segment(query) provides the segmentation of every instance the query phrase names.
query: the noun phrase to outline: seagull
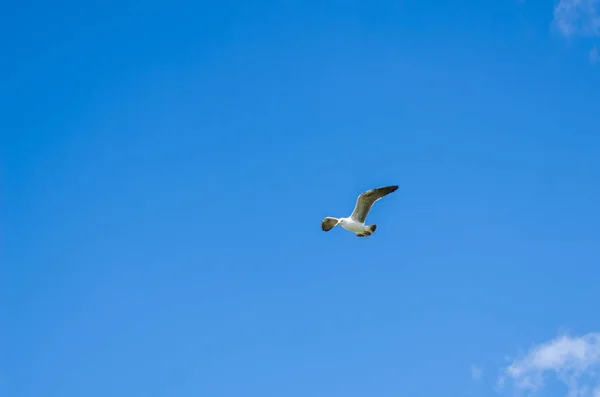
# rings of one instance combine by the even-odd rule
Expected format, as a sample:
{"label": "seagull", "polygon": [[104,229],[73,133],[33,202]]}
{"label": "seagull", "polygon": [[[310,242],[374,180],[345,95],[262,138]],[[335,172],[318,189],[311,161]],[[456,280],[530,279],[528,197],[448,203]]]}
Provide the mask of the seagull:
{"label": "seagull", "polygon": [[322,221],[321,226],[322,230],[326,232],[330,231],[335,226],[340,225],[345,229],[354,233],[358,237],[364,237],[371,236],[375,231],[378,225],[366,225],[365,220],[373,204],[385,196],[397,190],[399,186],[393,185],[371,189],[362,193],[358,197],[353,211],[350,217],[344,218],[325,217]]}

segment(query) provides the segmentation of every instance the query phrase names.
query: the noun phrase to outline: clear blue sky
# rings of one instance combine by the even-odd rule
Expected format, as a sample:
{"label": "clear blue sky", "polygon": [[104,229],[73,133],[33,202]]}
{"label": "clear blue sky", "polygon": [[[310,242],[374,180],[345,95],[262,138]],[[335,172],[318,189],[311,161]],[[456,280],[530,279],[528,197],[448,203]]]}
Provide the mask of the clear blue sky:
{"label": "clear blue sky", "polygon": [[[222,397],[492,396],[498,370],[506,364],[504,357],[567,329],[579,334],[600,330],[600,318],[594,312],[600,299],[598,258],[600,253],[600,69],[589,61],[595,38],[562,35],[553,25],[552,2],[334,1],[195,2],[186,0],[161,1],[47,2],[27,0],[5,4],[0,19],[0,121],[2,150],[0,395],[10,397]],[[322,217],[349,215],[357,194],[374,186],[398,184],[399,190],[376,204],[367,221],[380,226],[372,237],[360,240],[339,227],[326,234],[319,229]],[[484,371],[480,380],[472,379],[472,365]]]}

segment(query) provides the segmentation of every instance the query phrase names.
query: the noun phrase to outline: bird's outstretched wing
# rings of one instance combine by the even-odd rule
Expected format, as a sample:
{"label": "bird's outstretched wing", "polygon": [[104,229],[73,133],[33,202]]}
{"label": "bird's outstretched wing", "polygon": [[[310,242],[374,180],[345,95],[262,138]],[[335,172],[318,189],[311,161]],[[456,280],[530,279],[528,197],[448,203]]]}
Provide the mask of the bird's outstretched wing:
{"label": "bird's outstretched wing", "polygon": [[352,219],[359,222],[364,223],[369,212],[373,204],[385,196],[397,190],[399,186],[394,185],[388,186],[376,188],[367,191],[361,194],[357,199],[355,207],[351,215]]}

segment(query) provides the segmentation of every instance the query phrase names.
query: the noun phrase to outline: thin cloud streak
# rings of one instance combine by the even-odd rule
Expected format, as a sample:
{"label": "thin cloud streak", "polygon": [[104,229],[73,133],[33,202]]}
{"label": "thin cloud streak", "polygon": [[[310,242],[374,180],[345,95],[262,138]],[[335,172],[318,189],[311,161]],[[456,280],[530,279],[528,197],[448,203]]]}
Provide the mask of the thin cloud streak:
{"label": "thin cloud streak", "polygon": [[470,369],[472,379],[475,380],[480,380],[482,376],[483,372],[483,370],[479,367],[476,365],[472,365]]}
{"label": "thin cloud streak", "polygon": [[554,8],[554,16],[553,25],[557,28],[560,33],[566,37],[577,36],[584,36],[591,37],[600,36],[600,16],[599,12],[600,6],[600,0],[560,0]]}

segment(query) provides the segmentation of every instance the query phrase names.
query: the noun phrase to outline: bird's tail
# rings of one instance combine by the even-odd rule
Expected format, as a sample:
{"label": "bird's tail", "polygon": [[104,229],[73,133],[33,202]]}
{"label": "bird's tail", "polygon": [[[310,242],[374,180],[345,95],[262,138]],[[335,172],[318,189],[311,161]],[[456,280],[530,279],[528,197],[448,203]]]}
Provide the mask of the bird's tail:
{"label": "bird's tail", "polygon": [[371,234],[372,233],[374,233],[377,228],[377,225],[375,224],[373,225],[368,226],[370,227]]}

